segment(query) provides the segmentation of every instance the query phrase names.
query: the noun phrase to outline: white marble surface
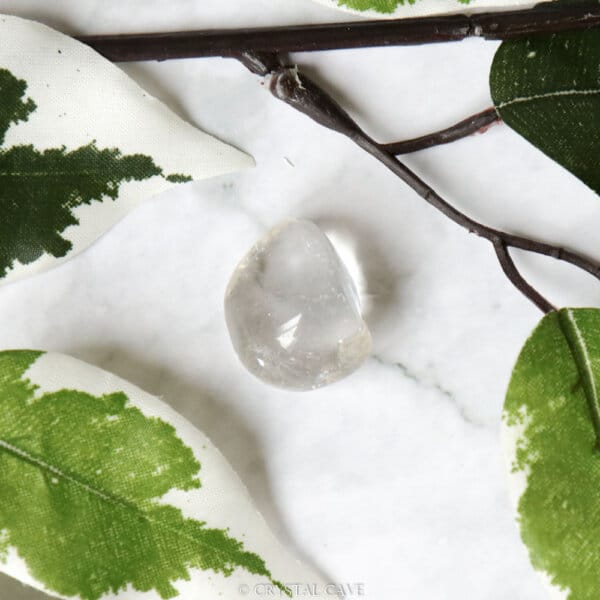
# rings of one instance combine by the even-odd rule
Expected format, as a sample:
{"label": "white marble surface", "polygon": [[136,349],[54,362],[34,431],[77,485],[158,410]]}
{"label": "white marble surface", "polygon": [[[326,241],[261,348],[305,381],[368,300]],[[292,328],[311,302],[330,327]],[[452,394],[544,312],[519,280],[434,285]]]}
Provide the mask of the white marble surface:
{"label": "white marble surface", "polygon": [[[0,289],[0,348],[32,347],[63,352],[103,367],[164,398],[210,436],[240,474],[276,533],[299,555],[335,582],[362,583],[367,599],[408,598],[435,600],[545,598],[545,593],[528,562],[510,511],[498,437],[500,412],[512,363],[540,314],[506,282],[488,245],[444,220],[378,164],[339,136],[326,131],[269,96],[255,78],[234,62],[213,59],[127,66],[128,73],[187,119],[254,155],[258,167],[242,174],[183,186],[147,202],[84,254],[54,271]],[[353,243],[362,269],[375,355],[352,378],[314,393],[294,394],[266,387],[245,372],[232,351],[223,319],[223,292],[235,264],[266,228],[289,216],[313,219]],[[507,128],[499,125],[484,135],[410,156],[406,161],[460,207],[490,224],[562,243],[600,257],[596,242],[600,208],[597,196]],[[453,45],[327,53],[297,57],[307,71],[325,83],[374,135],[391,140],[414,135],[448,124],[490,104],[486,75],[497,44],[473,41]],[[35,17],[68,31],[91,32],[330,21],[349,17],[306,0],[175,0],[92,1],[0,0],[0,11]],[[518,255],[523,271],[557,304],[599,305],[600,287],[593,280],[547,260]],[[38,600],[43,597],[0,578],[0,600]]]}

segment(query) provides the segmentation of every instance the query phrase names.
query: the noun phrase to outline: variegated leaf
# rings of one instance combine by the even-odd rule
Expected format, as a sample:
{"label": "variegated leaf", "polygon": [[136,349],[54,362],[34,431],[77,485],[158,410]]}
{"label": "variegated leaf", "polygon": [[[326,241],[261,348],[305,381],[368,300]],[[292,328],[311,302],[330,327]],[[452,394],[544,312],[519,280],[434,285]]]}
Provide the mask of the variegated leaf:
{"label": "variegated leaf", "polygon": [[41,24],[15,17],[0,16],[0,284],[49,268],[79,253],[142,201],[178,183],[226,173],[251,165],[253,160],[241,152],[222,143],[185,122],[145,92],[117,67],[86,46]]}
{"label": "variegated leaf", "polygon": [[293,583],[319,590],[317,598],[329,597],[321,578],[299,564],[279,545],[253,506],[247,492],[224,458],[203,434],[165,404],[122,379],[66,356],[32,351],[0,351],[0,571],[58,598],[145,600],[176,598],[183,600],[239,600],[243,597],[292,597]]}

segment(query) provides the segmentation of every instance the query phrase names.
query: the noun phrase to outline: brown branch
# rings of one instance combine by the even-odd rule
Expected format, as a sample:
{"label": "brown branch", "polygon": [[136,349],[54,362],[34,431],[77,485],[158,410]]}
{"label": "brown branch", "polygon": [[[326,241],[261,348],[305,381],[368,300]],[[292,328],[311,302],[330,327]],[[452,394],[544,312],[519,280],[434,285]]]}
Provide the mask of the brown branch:
{"label": "brown branch", "polygon": [[517,289],[543,312],[547,314],[556,310],[556,308],[525,280],[518,270],[510,254],[506,244],[503,240],[499,239],[493,242],[495,252],[502,269],[506,276]]}
{"label": "brown branch", "polygon": [[[455,208],[391,153],[402,150],[402,144],[387,145],[376,142],[321,88],[293,67],[283,65],[280,58],[282,52],[289,50],[301,51],[439,42],[475,37],[490,39],[508,39],[536,34],[591,28],[600,25],[600,3],[591,4],[570,4],[542,5],[530,10],[476,15],[469,17],[463,15],[394,21],[256,29],[84,37],[79,39],[111,59],[117,61],[156,60],[200,56],[219,56],[236,58],[251,71],[264,77],[270,76],[270,90],[275,96],[329,129],[342,133],[382,163],[436,209],[460,226],[492,243],[504,272],[514,285],[544,311],[555,309],[519,273],[508,252],[509,246],[561,260],[582,269],[600,279],[600,265],[577,253],[555,246],[498,230],[478,222]],[[420,144],[449,135],[447,130],[419,139]],[[470,128],[468,120],[458,124],[458,131]]]}
{"label": "brown branch", "polygon": [[408,185],[427,202],[458,225],[491,242],[494,246],[504,272],[514,285],[544,311],[552,306],[523,279],[502,249],[512,247],[547,256],[566,262],[582,269],[600,279],[600,265],[577,253],[542,242],[504,232],[480,223],[460,211],[443,198],[429,185],[387,150],[387,146],[378,143],[365,133],[345,110],[341,107],[318,85],[298,71],[297,67],[284,66],[278,56],[271,54],[254,55],[248,52],[237,58],[256,74],[269,75],[269,86],[272,94],[325,127],[343,134],[382,163]]}
{"label": "brown branch", "polygon": [[358,21],[345,23],[258,28],[88,36],[78,38],[109,59],[118,62],[216,56],[225,57],[245,52],[270,52],[279,53],[300,52],[381,46],[398,46],[463,40],[470,37],[478,37],[491,40],[503,40],[557,32],[592,28],[600,25],[600,3],[591,1],[582,3],[544,3],[528,10],[485,13],[470,15],[457,15],[375,21]]}
{"label": "brown branch", "polygon": [[485,132],[492,124],[500,122],[500,117],[494,107],[488,109],[461,121],[445,129],[419,137],[398,142],[385,144],[385,148],[389,153],[397,156],[410,153],[453,142],[478,132]]}

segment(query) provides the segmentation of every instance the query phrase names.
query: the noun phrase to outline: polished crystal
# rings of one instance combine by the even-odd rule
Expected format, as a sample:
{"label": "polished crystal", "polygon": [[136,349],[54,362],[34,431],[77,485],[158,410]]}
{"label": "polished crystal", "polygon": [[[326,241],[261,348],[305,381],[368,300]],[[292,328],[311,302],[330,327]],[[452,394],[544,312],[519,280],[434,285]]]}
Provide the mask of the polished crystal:
{"label": "polished crystal", "polygon": [[228,287],[225,299],[225,317],[233,345],[241,361],[251,373],[269,384],[295,390],[311,390],[330,384],[352,373],[365,361],[371,351],[371,338],[368,328],[361,315],[359,298],[352,278],[327,236],[313,222],[292,220],[275,227],[256,243],[236,268]]}

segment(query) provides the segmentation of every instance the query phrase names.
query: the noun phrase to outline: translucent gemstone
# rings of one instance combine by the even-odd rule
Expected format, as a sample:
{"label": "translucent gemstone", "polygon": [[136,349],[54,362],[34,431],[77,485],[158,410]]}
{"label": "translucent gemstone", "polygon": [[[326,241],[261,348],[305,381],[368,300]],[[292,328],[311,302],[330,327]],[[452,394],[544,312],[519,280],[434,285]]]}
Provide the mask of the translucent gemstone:
{"label": "translucent gemstone", "polygon": [[293,390],[310,390],[330,384],[352,373],[365,361],[371,351],[371,335],[361,315],[359,298],[352,278],[326,235],[312,222],[295,220],[286,222],[274,228],[252,248],[235,270],[228,287],[225,299],[225,316],[233,345],[241,361],[251,373],[269,384]]}

